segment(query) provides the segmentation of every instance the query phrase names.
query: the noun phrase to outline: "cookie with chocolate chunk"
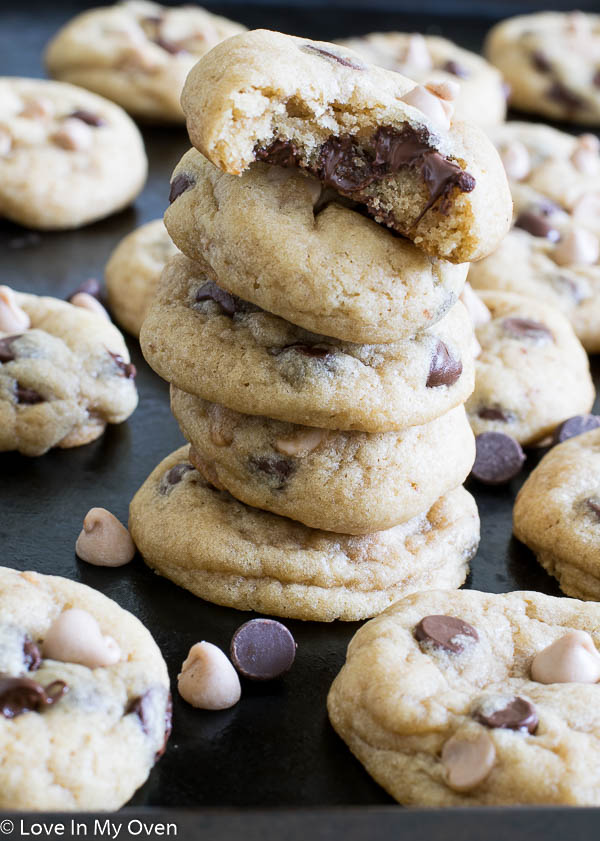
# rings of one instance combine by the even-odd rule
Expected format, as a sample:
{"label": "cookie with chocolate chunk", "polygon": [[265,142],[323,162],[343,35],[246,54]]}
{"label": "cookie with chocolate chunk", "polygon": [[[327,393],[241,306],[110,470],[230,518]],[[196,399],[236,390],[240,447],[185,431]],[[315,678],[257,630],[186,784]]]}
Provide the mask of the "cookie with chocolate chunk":
{"label": "cookie with chocolate chunk", "polygon": [[117,103],[135,116],[155,121],[184,122],[179,99],[186,76],[198,59],[220,41],[245,30],[242,25],[211,13],[201,7],[189,5],[173,8],[144,0],[127,0],[111,6],[88,10],[78,15],[62,27],[47,47],[45,59],[50,75],[96,92]]}
{"label": "cookie with chocolate chunk", "polygon": [[146,313],[159,282],[162,271],[168,259],[179,252],[165,229],[163,221],[159,219],[145,224],[130,233],[120,242],[112,253],[105,268],[105,278],[109,307],[116,321],[131,334],[138,336]]}
{"label": "cookie with chocolate chunk", "polygon": [[506,99],[502,77],[498,70],[477,54],[462,48],[451,41],[435,35],[392,31],[372,33],[341,40],[336,42],[354,51],[369,63],[400,73],[420,84],[447,82],[461,85],[454,103],[454,115],[456,119],[470,121],[487,128],[504,121],[506,113]]}
{"label": "cookie with chocolate chunk", "polygon": [[407,593],[441,586],[452,588],[462,585],[479,541],[479,522],[475,501],[461,486],[438,499],[431,508],[405,523],[386,530],[358,537],[312,529],[299,523],[243,504],[225,491],[219,490],[192,467],[187,448],[181,448],[160,462],[130,503],[129,529],[146,563],[155,571],[202,598],[226,606],[284,617],[321,621],[343,620],[352,621],[375,615]]}
{"label": "cookie with chocolate chunk", "polygon": [[514,509],[513,525],[515,536],[532,549],[541,565],[557,579],[562,590],[568,595],[586,599],[600,600],[600,430],[596,429],[566,440],[549,451],[526,481],[517,497]]}
{"label": "cookie with chocolate chunk", "polygon": [[[15,292],[0,286],[0,451],[16,450],[28,456],[38,456],[55,446],[64,448],[83,445],[99,437],[109,423],[121,423],[134,412],[138,399],[134,378],[136,373],[123,338],[115,326],[102,316],[58,299]],[[10,317],[16,319],[10,329],[2,319],[8,318],[6,299],[11,303]]]}
{"label": "cookie with chocolate chunk", "polygon": [[[156,643],[141,622],[104,595],[88,587],[63,578],[0,568],[0,739],[3,761],[0,771],[0,807],[5,810],[40,811],[84,811],[115,810],[124,805],[147,778],[159,756],[164,752],[171,727],[171,708],[168,671]],[[63,637],[61,646],[56,629],[69,613],[83,629],[75,641]],[[102,660],[97,654],[104,645],[111,654]]]}
{"label": "cookie with chocolate chunk", "polygon": [[193,396],[171,387],[171,408],[186,438],[192,445],[189,458],[199,471],[218,488],[225,489],[243,502],[299,521],[314,528],[354,534],[362,534],[382,530],[407,520],[429,508],[439,496],[455,488],[466,479],[475,457],[474,439],[462,405],[424,425],[396,432],[373,434],[322,429],[277,421],[266,417],[245,415]]}
{"label": "cookie with chocolate chunk", "polygon": [[475,362],[475,389],[465,405],[475,435],[490,431],[503,432],[525,445],[536,443],[551,435],[558,425],[575,414],[589,412],[594,402],[595,391],[590,374],[587,355],[567,319],[555,307],[517,294],[495,291],[481,291],[478,296],[487,309],[490,318],[476,325],[476,336],[480,350]]}
{"label": "cookie with chocolate chunk", "polygon": [[360,208],[340,202],[339,197],[313,177],[305,177],[296,170],[257,163],[239,177],[224,173],[193,149],[178,164],[172,178],[172,203],[165,215],[165,223],[173,240],[189,258],[208,262],[230,292],[311,331],[355,342],[393,342],[400,336],[409,336],[438,322],[458,299],[467,273],[467,264],[456,265],[430,256],[360,213]]}
{"label": "cookie with chocolate chunk", "polygon": [[479,127],[451,120],[454,88],[446,84],[429,91],[398,73],[368,65],[358,54],[339,46],[260,30],[231,38],[216,47],[195,66],[187,78],[181,99],[192,144],[217,166],[227,173],[240,174],[256,160],[300,169],[347,198],[359,203],[377,222],[410,239],[428,253],[457,263],[477,259],[492,251],[507,230],[511,204],[505,176],[494,148]]}
{"label": "cookie with chocolate chunk", "polygon": [[0,216],[33,228],[53,230],[76,228],[102,218],[127,206],[143,188],[147,172],[147,161],[142,138],[135,124],[121,108],[97,95],[69,84],[38,79],[2,77],[0,81]]}
{"label": "cookie with chocolate chunk", "polygon": [[406,597],[358,630],[349,645],[345,664],[332,685],[327,702],[331,724],[372,777],[403,805],[428,807],[458,807],[543,804],[596,806],[600,804],[598,681],[600,674],[600,605],[533,592],[494,594],[466,590],[426,592]]}
{"label": "cookie with chocolate chunk", "polygon": [[544,12],[513,17],[499,22],[490,32],[485,43],[484,52],[489,61],[500,69],[510,87],[510,104],[523,110],[555,119],[590,125],[600,125],[600,15],[575,12]]}
{"label": "cookie with chocolate chunk", "polygon": [[141,330],[140,341],[145,358],[158,374],[184,391],[248,415],[263,415],[284,421],[323,428],[383,432],[424,424],[464,402],[473,389],[472,325],[463,305],[459,301],[434,327],[415,336],[387,344],[355,344],[308,332],[231,294],[219,285],[219,278],[205,263],[193,262],[182,255],[172,258],[166,265],[160,285]]}

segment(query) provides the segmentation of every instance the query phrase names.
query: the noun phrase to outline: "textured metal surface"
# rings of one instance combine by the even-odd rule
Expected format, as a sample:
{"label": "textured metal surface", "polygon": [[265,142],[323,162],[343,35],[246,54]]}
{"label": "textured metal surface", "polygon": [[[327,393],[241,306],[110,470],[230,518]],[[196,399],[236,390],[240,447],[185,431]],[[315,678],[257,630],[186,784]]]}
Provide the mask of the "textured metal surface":
{"label": "textured metal surface", "polygon": [[[167,753],[131,805],[179,808],[374,806],[392,801],[367,775],[330,728],[324,707],[329,685],[342,664],[347,643],[358,625],[287,622],[299,645],[295,667],[282,680],[263,685],[245,683],[242,702],[229,712],[205,713],[191,709],[175,695],[174,729]],[[74,544],[84,515],[91,506],[105,506],[126,522],[129,499],[158,461],[184,441],[169,411],[167,386],[145,365],[135,340],[128,340],[139,375],[140,406],[128,423],[110,430],[97,442],[75,450],[56,451],[36,460],[12,454],[0,454],[0,542],[3,565],[62,575],[95,587],[138,616],[153,633],[168,662],[172,680],[192,643],[205,638],[226,649],[234,631],[249,615],[207,604],[151,573],[139,558],[123,569],[97,569],[75,559]],[[77,232],[36,234],[0,221],[0,280],[19,289],[64,297],[88,277],[101,277],[104,263],[119,239],[137,225],[163,214],[170,172],[188,145],[183,128],[145,128],[144,133],[151,164],[149,182],[132,209]],[[323,837],[314,827],[349,836],[437,838],[450,833],[457,838],[523,837],[525,824],[539,837],[558,838],[558,822],[540,810],[506,812],[502,822],[487,822],[479,813],[454,812],[450,819],[434,811],[420,824],[413,811],[278,812],[271,825],[265,815],[241,819],[249,837],[299,837],[305,826],[311,837]],[[518,482],[494,491],[473,487],[482,516],[482,543],[467,586],[493,592],[530,588],[557,595],[557,588],[525,549],[511,539],[511,509]],[[485,30],[476,19],[464,22],[390,14],[227,5],[227,13],[250,26],[264,26],[321,38],[386,28],[425,29],[442,33],[476,49]],[[68,4],[0,10],[0,73],[42,75],[40,53],[49,36],[75,9]],[[214,839],[239,836],[240,817],[212,814],[197,818],[198,831]],[[596,812],[580,812],[573,829],[590,825]]]}

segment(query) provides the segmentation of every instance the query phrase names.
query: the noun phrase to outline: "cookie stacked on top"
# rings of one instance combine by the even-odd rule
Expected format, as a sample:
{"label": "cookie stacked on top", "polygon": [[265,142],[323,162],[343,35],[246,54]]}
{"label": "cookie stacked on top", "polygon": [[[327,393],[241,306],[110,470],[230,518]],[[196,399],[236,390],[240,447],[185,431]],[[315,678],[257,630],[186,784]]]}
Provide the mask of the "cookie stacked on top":
{"label": "cookie stacked on top", "polygon": [[164,218],[170,235],[183,254],[171,258],[141,332],[141,344],[149,364],[172,385],[172,409],[191,445],[172,454],[158,466],[132,501],[130,525],[137,546],[152,567],[198,595],[221,604],[302,619],[359,619],[374,615],[410,591],[461,586],[480,537],[476,503],[461,486],[474,460],[474,441],[462,406],[473,389],[473,333],[469,315],[459,301],[469,261],[491,252],[508,228],[511,206],[504,170],[493,146],[476,127],[451,121],[453,90],[422,88],[399,74],[366,65],[357,54],[338,46],[258,30],[227,40],[202,59],[188,77],[182,101],[194,147],[177,166],[171,182],[171,205]]}

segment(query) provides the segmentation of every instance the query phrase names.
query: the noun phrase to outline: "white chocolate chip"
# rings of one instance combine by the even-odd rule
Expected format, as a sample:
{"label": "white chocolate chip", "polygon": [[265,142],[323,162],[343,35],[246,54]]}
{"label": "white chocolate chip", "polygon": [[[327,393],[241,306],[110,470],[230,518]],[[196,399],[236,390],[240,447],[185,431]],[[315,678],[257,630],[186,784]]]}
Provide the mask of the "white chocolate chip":
{"label": "white chocolate chip", "polygon": [[93,136],[91,127],[81,120],[74,118],[68,118],[63,121],[61,128],[56,131],[51,138],[55,144],[69,151],[81,151],[91,147]]}
{"label": "white chocolate chip", "polygon": [[488,775],[494,766],[496,757],[495,747],[488,733],[484,730],[480,730],[475,734],[454,735],[444,745],[441,758],[447,773],[447,783],[450,788],[460,792],[468,791],[478,786]]}
{"label": "white chocolate chip", "polygon": [[36,98],[28,99],[25,103],[23,108],[21,111],[19,116],[27,118],[43,119],[51,116],[54,111],[52,103],[47,97],[38,97]]}
{"label": "white chocolate chip", "polygon": [[422,86],[417,86],[401,98],[402,101],[419,110],[439,125],[445,129],[450,128],[450,119],[443,105],[443,101]]}
{"label": "white chocolate chip", "polygon": [[571,155],[571,161],[576,169],[581,173],[585,175],[596,175],[600,168],[600,157],[597,151],[592,151],[584,147],[578,146]]}
{"label": "white chocolate chip", "polygon": [[589,20],[586,14],[578,10],[575,10],[566,15],[566,28],[568,33],[576,37],[585,37],[589,35],[591,29]]}
{"label": "white chocolate chip", "polygon": [[597,237],[591,232],[583,228],[576,227],[560,240],[553,252],[552,257],[557,264],[563,266],[574,264],[590,265],[596,263],[600,254],[600,246]]}
{"label": "white chocolate chip", "polygon": [[208,642],[203,641],[192,646],[178,676],[178,691],[183,698],[194,707],[211,710],[220,710],[230,708],[238,702],[241,696],[241,687],[238,675],[228,658],[218,647]]}
{"label": "white chocolate chip", "polygon": [[55,660],[80,664],[92,668],[113,665],[121,659],[120,647],[112,637],[103,635],[96,619],[89,612],[76,608],[64,610],[50,626],[43,643],[43,657]]}
{"label": "white chocolate chip", "polygon": [[10,152],[12,148],[12,137],[10,133],[4,129],[0,128],[0,156],[7,156]]}
{"label": "white chocolate chip", "polygon": [[581,195],[574,204],[572,210],[572,214],[573,218],[582,221],[593,221],[597,218],[600,218],[600,193],[589,192]]}
{"label": "white chocolate chip", "polygon": [[275,449],[282,454],[292,456],[305,456],[316,449],[323,440],[327,434],[326,430],[315,428],[306,428],[301,430],[293,436],[286,438],[277,439],[275,443]]}
{"label": "white chocolate chip", "polygon": [[600,155],[600,139],[596,135],[589,133],[583,133],[577,139],[577,143],[579,147]]}
{"label": "white chocolate chip", "polygon": [[466,308],[471,318],[474,328],[483,325],[491,320],[491,312],[471,286],[467,281],[459,298]]}
{"label": "white chocolate chip", "polygon": [[85,292],[78,292],[70,298],[70,303],[75,306],[86,309],[99,315],[110,321],[110,317],[108,313],[101,303],[93,296]]}
{"label": "white chocolate chip", "polygon": [[500,156],[508,178],[515,180],[521,180],[527,177],[531,170],[531,166],[529,153],[526,147],[521,141],[513,140],[500,150]]}
{"label": "white chocolate chip", "polygon": [[5,333],[18,333],[28,329],[31,323],[28,314],[17,304],[16,297],[12,289],[8,286],[2,285],[0,288],[0,332]]}
{"label": "white chocolate chip", "polygon": [[133,541],[128,531],[113,514],[103,508],[92,508],[85,517],[83,523],[83,528],[77,539],[75,549],[79,558],[94,565],[116,567],[129,563],[134,557],[136,549]]}
{"label": "white chocolate chip", "polygon": [[414,33],[409,37],[407,46],[402,61],[403,64],[410,65],[413,69],[429,70],[432,66],[432,59],[425,39],[420,33]]}
{"label": "white chocolate chip", "polygon": [[450,102],[456,100],[460,92],[460,84],[454,81],[446,80],[447,81],[433,82],[429,82],[425,84],[426,89],[439,98],[439,99]]}
{"label": "white chocolate chip", "polygon": [[600,656],[591,637],[587,632],[578,630],[569,632],[535,655],[531,665],[531,676],[533,680],[543,684],[562,683],[596,683],[600,678]]}

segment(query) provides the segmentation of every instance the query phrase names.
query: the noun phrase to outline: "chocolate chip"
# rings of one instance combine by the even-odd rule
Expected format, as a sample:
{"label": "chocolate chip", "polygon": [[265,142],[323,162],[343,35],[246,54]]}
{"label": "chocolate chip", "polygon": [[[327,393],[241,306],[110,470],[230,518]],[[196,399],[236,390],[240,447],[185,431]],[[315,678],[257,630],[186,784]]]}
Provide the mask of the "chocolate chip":
{"label": "chocolate chip", "polygon": [[25,387],[17,383],[15,389],[15,396],[18,404],[33,405],[45,402],[45,398],[38,392],[36,390]]}
{"label": "chocolate chip", "polygon": [[560,238],[560,232],[555,228],[542,216],[532,211],[525,211],[519,214],[514,224],[516,227],[524,230],[535,237],[546,238],[552,242],[557,242]]}
{"label": "chocolate chip", "polygon": [[169,41],[160,36],[156,37],[158,38],[153,39],[156,44],[170,54],[175,55],[182,53],[189,52],[180,44],[175,42]]}
{"label": "chocolate chip", "polygon": [[573,111],[585,107],[585,102],[574,92],[561,82],[556,79],[547,92],[547,97],[564,106],[569,111]]}
{"label": "chocolate chip", "polygon": [[518,339],[530,339],[540,341],[554,340],[553,334],[545,325],[539,322],[529,319],[514,317],[510,317],[502,320],[502,327],[504,332],[511,337]]}
{"label": "chocolate chip", "polygon": [[99,281],[95,278],[90,278],[85,281],[67,297],[67,301],[71,301],[74,296],[80,293],[84,293],[90,295],[98,300],[101,300],[101,286]]}
{"label": "chocolate chip", "polygon": [[15,353],[12,349],[12,343],[23,334],[18,335],[13,335],[6,337],[0,339],[0,363],[3,363],[13,361],[16,357]]}
{"label": "chocolate chip", "polygon": [[106,121],[98,115],[83,109],[78,109],[71,113],[70,117],[77,119],[93,127],[100,127],[106,124]]}
{"label": "chocolate chip", "polygon": [[462,362],[453,357],[444,342],[438,339],[431,361],[426,386],[430,388],[446,385],[449,386],[455,383],[461,375],[463,370]]}
{"label": "chocolate chip", "polygon": [[161,489],[163,493],[171,487],[179,483],[187,472],[194,469],[193,465],[189,463],[179,463],[171,468],[163,477],[163,482],[164,490]]}
{"label": "chocolate chip", "polygon": [[600,417],[592,414],[575,415],[557,426],[553,435],[553,444],[558,444],[569,439],[597,428],[600,426]]}
{"label": "chocolate chip", "polygon": [[66,684],[62,681],[55,681],[45,688],[40,684],[30,678],[2,676],[0,680],[0,712],[6,719],[12,719],[26,712],[33,711],[40,712],[43,708],[53,705],[68,691]]}
{"label": "chocolate chip", "polygon": [[352,193],[363,190],[378,178],[379,169],[377,163],[373,164],[364,151],[352,137],[331,137],[322,145],[319,156],[316,174],[324,184],[338,190]]}
{"label": "chocolate chip", "polygon": [[489,431],[476,436],[476,456],[471,475],[480,482],[491,485],[498,485],[508,482],[519,473],[525,460],[525,456],[520,445],[514,438],[501,432]]}
{"label": "chocolate chip", "polygon": [[588,508],[592,513],[596,515],[597,519],[600,520],[600,499],[596,497],[591,497],[593,498],[588,498],[585,502]]}
{"label": "chocolate chip", "polygon": [[488,714],[478,709],[474,714],[475,719],[489,728],[499,728],[515,730],[525,730],[532,734],[537,730],[539,719],[534,704],[519,696],[516,696],[503,707]]}
{"label": "chocolate chip", "polygon": [[279,139],[274,141],[267,147],[260,147],[255,150],[255,159],[261,161],[283,167],[290,167],[298,165],[300,158],[300,154],[298,149],[292,141]]}
{"label": "chocolate chip", "polygon": [[237,310],[235,297],[220,287],[215,283],[211,281],[207,281],[197,290],[195,298],[197,303],[208,300],[212,300],[219,305],[224,314],[229,316],[233,316]]}
{"label": "chocolate chip", "polygon": [[550,73],[552,70],[552,65],[546,55],[540,50],[535,50],[531,55],[531,61],[533,65],[539,72],[546,73]]}
{"label": "chocolate chip", "polygon": [[110,351],[108,351],[109,355],[111,356],[114,361],[116,365],[121,371],[123,376],[127,379],[134,379],[137,374],[137,370],[134,364],[130,363],[126,363],[122,357],[118,354],[113,353]]}
{"label": "chocolate chip", "polygon": [[515,416],[513,413],[497,407],[483,407],[477,411],[478,417],[484,420],[497,421],[507,423],[514,422]]}
{"label": "chocolate chip", "polygon": [[460,64],[456,61],[451,59],[447,61],[443,64],[441,69],[456,76],[460,78],[466,79],[470,77],[471,73],[467,68]]}
{"label": "chocolate chip", "polygon": [[320,345],[312,345],[300,343],[295,343],[295,344],[284,346],[281,350],[293,350],[298,353],[305,356],[315,358],[325,358],[334,354],[334,349],[328,346]]}
{"label": "chocolate chip", "polygon": [[184,173],[180,173],[170,183],[169,202],[171,205],[181,194],[195,186],[195,179],[190,174]]}
{"label": "chocolate chip", "polygon": [[306,52],[315,53],[324,57],[334,60],[341,65],[358,71],[362,71],[366,69],[366,66],[355,59],[351,59],[346,56],[342,56],[321,48],[319,48],[311,44],[304,44],[299,48]]}
{"label": "chocolate chip", "polygon": [[249,461],[251,468],[276,480],[278,490],[282,489],[291,475],[296,471],[296,464],[291,460],[280,457],[266,457],[252,457]]}
{"label": "chocolate chip", "polygon": [[37,644],[33,642],[29,636],[26,636],[23,645],[23,652],[24,662],[28,671],[36,671],[39,667],[42,661],[41,653]]}
{"label": "chocolate chip", "polygon": [[[152,694],[156,691],[153,687],[142,695],[132,698],[128,703],[125,709],[125,715],[134,714],[138,715],[143,732],[147,735],[151,734],[149,718],[150,718],[150,710],[152,703]],[[157,760],[165,753],[168,740],[172,730],[172,696],[169,691],[165,712],[164,729],[164,740],[162,745],[155,755],[155,760]]]}
{"label": "chocolate chip", "polygon": [[436,647],[455,653],[461,653],[465,647],[466,640],[460,639],[466,637],[478,641],[479,637],[475,628],[468,623],[456,617],[444,615],[430,615],[422,619],[415,628],[415,636],[418,641],[429,643]]}
{"label": "chocolate chip", "polygon": [[230,654],[234,666],[246,678],[260,681],[278,678],[290,669],[294,661],[297,647],[291,632],[280,622],[269,619],[254,619],[245,623],[237,629],[231,641]]}

